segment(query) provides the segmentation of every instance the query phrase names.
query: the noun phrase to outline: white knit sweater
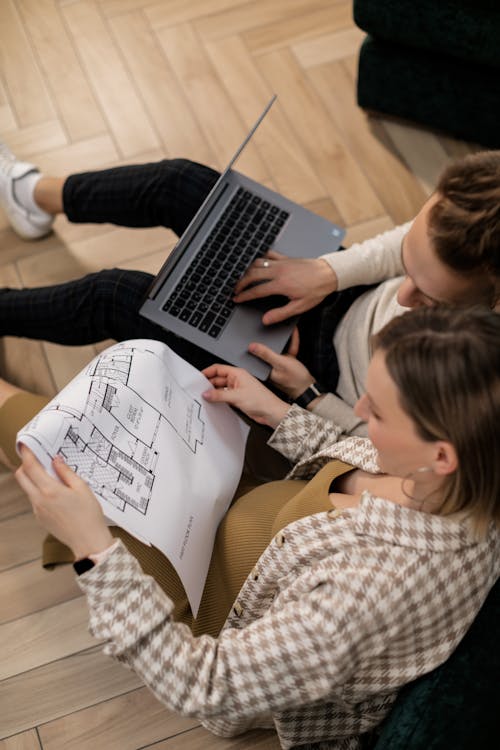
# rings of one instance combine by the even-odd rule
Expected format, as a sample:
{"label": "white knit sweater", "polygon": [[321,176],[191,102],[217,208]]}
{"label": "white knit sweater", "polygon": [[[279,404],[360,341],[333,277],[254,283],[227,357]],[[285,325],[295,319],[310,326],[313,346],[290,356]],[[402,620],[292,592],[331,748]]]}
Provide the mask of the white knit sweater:
{"label": "white knit sweater", "polygon": [[335,394],[326,394],[312,411],[339,424],[350,434],[366,436],[366,427],[353,412],[353,407],[364,390],[364,384],[370,356],[370,338],[395,316],[400,314],[405,310],[397,303],[396,296],[404,270],[401,259],[401,242],[412,223],[408,222],[373,238],[353,245],[343,251],[321,256],[337,273],[339,291],[360,284],[379,284],[375,288],[366,292],[354,302],[339,324],[333,340],[341,374]]}

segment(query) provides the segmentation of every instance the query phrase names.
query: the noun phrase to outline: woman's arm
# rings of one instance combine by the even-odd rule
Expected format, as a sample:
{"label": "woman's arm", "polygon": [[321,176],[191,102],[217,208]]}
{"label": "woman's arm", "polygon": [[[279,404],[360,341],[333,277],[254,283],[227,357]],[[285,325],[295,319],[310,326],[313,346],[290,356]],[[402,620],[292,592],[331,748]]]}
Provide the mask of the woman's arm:
{"label": "woman's arm", "polygon": [[73,551],[77,560],[102,551],[109,547],[114,540],[105,521],[103,512],[95,496],[86,483],[81,479],[66,465],[61,457],[57,456],[53,461],[53,468],[59,480],[49,475],[28,448],[21,446],[22,465],[16,471],[15,476],[22,489],[26,492],[31,503],[35,517],[43,528],[55,536]]}
{"label": "woman's arm", "polygon": [[[96,638],[106,641],[103,651],[135,671],[162,701],[173,710],[207,721],[211,730],[224,735],[238,734],[273,713],[307,704],[331,692],[331,685],[346,678],[353,668],[345,633],[340,640],[338,651],[331,643],[333,620],[320,613],[325,604],[315,582],[310,593],[306,587],[299,601],[266,602],[259,596],[259,612],[243,624],[243,628],[226,628],[217,639],[208,636],[194,637],[188,627],[172,620],[173,603],[151,577],[144,575],[138,563],[120,541],[105,558],[77,580],[86,594],[90,612],[90,631]],[[72,548],[76,556],[85,556],[108,547],[110,536],[96,498],[86,485],[65,465],[56,460],[55,469],[61,481],[49,476],[30,451],[23,449],[23,465],[15,475],[27,493],[42,525]],[[270,560],[261,572],[266,576]],[[258,588],[261,584],[252,578],[252,585]],[[334,610],[340,612],[340,596]],[[271,583],[271,594],[277,585]]]}
{"label": "woman's arm", "polygon": [[227,365],[216,364],[206,368],[202,372],[214,388],[204,392],[203,397],[212,403],[223,402],[240,410],[256,422],[275,428],[286,414],[291,406],[277,396],[259,381],[245,370]]}
{"label": "woman's arm", "polygon": [[227,736],[239,734],[252,727],[268,725],[270,714],[300,708],[331,695],[352,675],[356,665],[351,648],[360,657],[358,642],[363,640],[363,648],[369,648],[373,620],[361,606],[358,617],[348,616],[346,605],[341,600],[352,602],[352,579],[348,573],[336,592],[330,583],[323,587],[317,581],[297,599],[284,601],[279,598],[260,616],[240,628],[225,628],[218,638],[207,636],[194,637],[188,627],[172,620],[172,603],[151,578],[145,575],[121,544],[105,561],[80,577],[77,582],[88,597],[91,635],[106,642],[104,652],[135,671],[162,702],[176,712],[199,719],[214,733]]}

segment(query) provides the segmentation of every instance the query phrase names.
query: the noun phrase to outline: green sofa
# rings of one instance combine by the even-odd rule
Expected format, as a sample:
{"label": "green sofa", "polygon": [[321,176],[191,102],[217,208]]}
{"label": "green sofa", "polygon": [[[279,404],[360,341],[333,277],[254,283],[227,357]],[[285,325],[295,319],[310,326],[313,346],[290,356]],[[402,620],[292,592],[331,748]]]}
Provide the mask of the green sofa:
{"label": "green sofa", "polygon": [[357,90],[358,104],[364,109],[417,122],[459,138],[493,148],[500,148],[500,0],[377,0],[353,0],[354,22],[368,34],[360,49]]}

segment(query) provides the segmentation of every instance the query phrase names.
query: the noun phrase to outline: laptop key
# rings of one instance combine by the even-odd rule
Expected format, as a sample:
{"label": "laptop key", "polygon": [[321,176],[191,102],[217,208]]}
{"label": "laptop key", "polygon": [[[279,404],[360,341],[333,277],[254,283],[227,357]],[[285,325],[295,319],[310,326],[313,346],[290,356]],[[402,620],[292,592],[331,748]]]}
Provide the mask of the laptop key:
{"label": "laptop key", "polygon": [[232,300],[235,284],[255,258],[260,257],[266,252],[288,217],[288,213],[240,187],[234,195],[224,213],[217,221],[209,236],[190,267],[186,270],[164,307],[173,315],[215,338],[220,335],[236,307]]}
{"label": "laptop key", "polygon": [[204,316],[200,313],[196,311],[192,315],[189,321],[189,324],[195,327],[198,327],[203,317]]}
{"label": "laptop key", "polygon": [[211,337],[216,338],[218,337],[222,329],[220,326],[214,325],[213,325],[208,332],[208,333]]}

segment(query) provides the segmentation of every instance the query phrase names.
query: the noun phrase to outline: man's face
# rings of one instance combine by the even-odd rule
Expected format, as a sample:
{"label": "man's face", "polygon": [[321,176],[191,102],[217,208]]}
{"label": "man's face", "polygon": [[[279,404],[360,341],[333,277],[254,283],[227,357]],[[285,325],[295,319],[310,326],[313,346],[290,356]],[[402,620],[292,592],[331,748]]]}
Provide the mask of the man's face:
{"label": "man's face", "polygon": [[478,279],[458,273],[446,266],[436,255],[428,235],[428,214],[438,197],[435,193],[424,205],[416,217],[409,231],[402,241],[402,260],[406,275],[398,291],[397,300],[401,306],[411,308],[423,306],[433,306],[440,303],[463,305],[481,301],[483,289],[478,289]]}

